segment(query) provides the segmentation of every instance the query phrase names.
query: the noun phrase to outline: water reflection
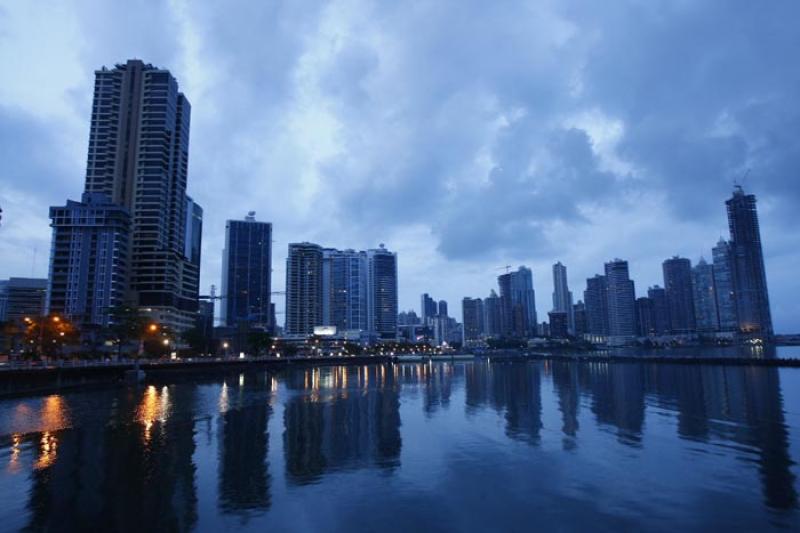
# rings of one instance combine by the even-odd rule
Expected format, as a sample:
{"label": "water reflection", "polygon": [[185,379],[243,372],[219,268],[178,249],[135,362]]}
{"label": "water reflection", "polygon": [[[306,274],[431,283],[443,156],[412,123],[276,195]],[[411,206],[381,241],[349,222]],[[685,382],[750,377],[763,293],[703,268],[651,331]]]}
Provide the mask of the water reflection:
{"label": "water reflection", "polygon": [[286,402],[284,409],[284,452],[288,479],[293,483],[304,484],[316,482],[327,472],[375,465],[389,470],[399,464],[401,445],[399,405],[399,390],[391,365],[373,365],[361,367],[315,368],[287,376],[286,386],[291,391],[301,392],[311,387],[311,394],[293,394]]}
{"label": "water reflection", "polygon": [[[460,483],[500,487],[510,482],[503,472],[527,476],[563,456],[567,465],[575,465],[580,486],[600,487],[612,500],[617,487],[638,478],[626,469],[647,465],[658,473],[659,453],[674,450],[672,466],[713,472],[700,486],[664,471],[658,498],[642,495],[635,505],[651,505],[660,498],[680,501],[683,495],[704,494],[706,481],[736,495],[729,505],[753,507],[751,480],[759,480],[763,509],[786,512],[797,508],[798,494],[790,443],[800,431],[797,420],[786,416],[778,368],[680,365],[492,362],[479,360],[472,363],[373,365],[290,369],[281,373],[245,372],[136,387],[125,387],[0,402],[0,455],[7,466],[0,473],[0,493],[28,495],[21,514],[0,510],[10,530],[15,516],[25,520],[17,526],[34,530],[159,530],[216,529],[230,526],[225,518],[288,519],[287,509],[312,508],[328,500],[370,512],[378,500],[363,494],[354,500],[345,498],[335,480],[349,479],[356,493],[359,482],[378,474],[385,488],[401,479],[426,487],[425,499],[448,499],[461,485],[440,493],[434,488],[445,471],[414,470],[422,462],[450,454],[458,458]],[[546,477],[539,481],[537,493],[572,502],[576,513],[595,505],[595,492],[583,500]],[[489,491],[480,496],[488,508],[503,508],[514,503]],[[592,466],[612,464],[613,478],[596,479]],[[449,424],[461,431],[440,434],[436,441],[431,430]],[[425,448],[439,445],[439,452],[426,455]],[[202,513],[220,522],[202,523]],[[712,477],[717,466],[728,476]],[[386,502],[397,494],[383,493]],[[525,515],[521,506],[512,515]]]}
{"label": "water reflection", "polygon": [[[270,477],[268,471],[268,422],[272,412],[270,404],[261,397],[249,405],[247,396],[251,393],[250,388],[257,391],[263,390],[269,385],[263,374],[238,375],[238,387],[232,390],[223,384],[224,401],[220,399],[219,450],[219,505],[223,512],[230,513],[268,509],[270,505]],[[235,396],[231,400],[229,393]],[[230,408],[232,401],[235,408]]]}

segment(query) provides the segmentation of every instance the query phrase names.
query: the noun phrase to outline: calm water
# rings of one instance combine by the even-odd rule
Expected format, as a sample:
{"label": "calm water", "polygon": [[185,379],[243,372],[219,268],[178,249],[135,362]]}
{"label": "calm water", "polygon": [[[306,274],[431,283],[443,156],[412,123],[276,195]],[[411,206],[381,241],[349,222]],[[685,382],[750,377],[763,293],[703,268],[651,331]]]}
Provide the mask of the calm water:
{"label": "calm water", "polygon": [[796,528],[800,525],[796,458],[800,457],[800,369],[625,364],[497,363],[407,364],[298,369],[277,373],[263,371],[200,377],[0,402],[0,528],[7,530],[162,530],[389,531],[671,530]]}

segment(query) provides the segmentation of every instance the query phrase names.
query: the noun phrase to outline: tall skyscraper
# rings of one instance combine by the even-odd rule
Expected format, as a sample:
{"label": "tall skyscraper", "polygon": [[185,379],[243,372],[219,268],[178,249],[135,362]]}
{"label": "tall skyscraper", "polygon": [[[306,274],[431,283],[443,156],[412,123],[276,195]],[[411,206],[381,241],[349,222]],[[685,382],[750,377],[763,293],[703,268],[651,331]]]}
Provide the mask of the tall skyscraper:
{"label": "tall skyscraper", "polygon": [[84,193],[81,202],[69,201],[65,207],[50,207],[52,238],[47,297],[46,312],[60,315],[79,325],[109,326],[111,308],[124,304],[127,293],[130,223],[130,216],[126,208],[112,203],[107,195],[95,193]]}
{"label": "tall skyscraper", "polygon": [[532,273],[528,267],[520,266],[517,271],[509,272],[498,277],[498,283],[500,291],[501,305],[501,317],[503,334],[508,336],[523,337],[528,337],[536,335],[537,317],[536,312]]}
{"label": "tall skyscraper", "polygon": [[272,227],[271,223],[255,221],[255,212],[251,212],[242,220],[230,220],[226,221],[225,246],[222,265],[222,287],[221,320],[224,325],[234,327],[241,323],[272,330],[274,326],[271,322]]}
{"label": "tall skyscraper", "polygon": [[568,330],[570,334],[574,334],[575,329],[575,325],[572,294],[569,290],[567,276],[567,269],[562,263],[558,262],[553,265],[553,282],[554,286],[553,299],[553,310],[567,313]]}
{"label": "tall skyscraper", "polygon": [[479,298],[473,298],[465,297],[462,301],[462,313],[464,342],[473,341],[480,339],[483,333],[483,319],[484,313],[482,300]]}
{"label": "tall skyscraper", "polygon": [[731,243],[734,287],[738,328],[742,333],[772,336],[773,330],[770,307],[755,196],[751,194],[747,195],[740,186],[736,186],[732,196],[726,203]]}
{"label": "tall skyscraper", "polygon": [[421,294],[421,321],[423,325],[429,325],[429,320],[438,314],[437,303],[428,293]]}
{"label": "tall skyscraper", "polygon": [[448,313],[448,305],[446,301],[441,299],[438,303],[438,315],[446,317],[449,316]]}
{"label": "tall skyscraper", "polygon": [[587,286],[584,292],[584,301],[586,309],[588,333],[597,336],[607,336],[609,333],[608,310],[608,289],[606,276],[601,275],[597,275],[587,279]]}
{"label": "tall skyscraper", "polygon": [[398,281],[397,254],[388,251],[382,243],[378,249],[371,249],[366,252],[368,265],[367,287],[368,325],[370,332],[383,339],[395,339],[397,335],[398,291]]}
{"label": "tall skyscraper", "polygon": [[696,331],[696,319],[692,283],[692,267],[689,259],[676,256],[664,261],[662,265],[665,288],[670,320],[670,333],[675,334],[689,334]]}
{"label": "tall skyscraper", "polygon": [[368,266],[366,253],[362,251],[325,249],[323,253],[323,324],[336,326],[339,331],[368,331],[367,287]]}
{"label": "tall skyscraper", "polygon": [[179,332],[194,326],[198,306],[199,261],[196,265],[186,254],[187,222],[193,219],[193,213],[186,214],[190,204],[187,194],[189,133],[191,107],[170,72],[135,59],[126,63],[96,71],[86,175],[85,192],[105,195],[114,204],[125,208],[132,217],[130,243],[126,263],[128,270],[126,299],[143,309],[157,321]]}
{"label": "tall skyscraper", "polygon": [[736,312],[736,305],[733,282],[733,269],[731,247],[730,243],[721,238],[712,251],[713,255],[713,272],[720,331],[731,332],[738,330],[738,322]]}
{"label": "tall skyscraper", "polygon": [[692,269],[693,295],[697,330],[701,332],[715,332],[719,330],[719,321],[717,307],[717,301],[714,280],[714,270],[713,265],[706,262],[704,258],[701,258],[696,266]]}
{"label": "tall skyscraper", "polygon": [[322,271],[323,253],[322,246],[305,242],[289,244],[288,251],[286,274],[286,333],[291,334],[312,334],[315,326],[322,326],[323,310]]}
{"label": "tall skyscraper", "polygon": [[655,335],[665,335],[669,333],[671,326],[669,314],[669,309],[665,289],[657,285],[648,288],[648,298],[652,300],[653,312],[653,327]]}
{"label": "tall skyscraper", "polygon": [[609,343],[625,343],[634,337],[636,333],[635,294],[634,282],[630,279],[627,260],[616,259],[605,264],[605,276],[607,280]]}
{"label": "tall skyscraper", "polygon": [[488,297],[483,300],[484,314],[484,325],[486,335],[490,337],[498,337],[503,334],[502,327],[502,308],[501,299],[493,289]]}

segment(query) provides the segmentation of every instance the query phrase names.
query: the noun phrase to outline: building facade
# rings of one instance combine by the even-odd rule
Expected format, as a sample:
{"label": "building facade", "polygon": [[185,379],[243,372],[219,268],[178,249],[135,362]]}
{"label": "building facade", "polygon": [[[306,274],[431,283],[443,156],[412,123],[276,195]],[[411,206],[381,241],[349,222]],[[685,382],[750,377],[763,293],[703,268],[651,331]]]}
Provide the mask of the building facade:
{"label": "building facade", "polygon": [[271,314],[272,227],[270,223],[256,221],[254,212],[250,212],[243,220],[230,220],[226,221],[225,243],[222,266],[222,284],[221,321],[224,326],[233,327],[243,323],[268,330],[274,329]]}
{"label": "building facade", "polygon": [[484,330],[483,322],[484,316],[483,301],[479,298],[473,298],[465,297],[462,301],[462,317],[464,338],[464,342],[475,341],[479,340],[483,336]]}
{"label": "building facade", "polygon": [[65,207],[50,207],[52,234],[46,307],[46,313],[54,313],[65,317],[79,326],[86,325],[109,326],[111,309],[125,303],[128,285],[128,266],[131,217],[126,208],[112,203],[109,197],[101,193],[84,193],[81,202],[68,201]]}
{"label": "building facade", "polygon": [[532,272],[528,267],[520,266],[517,271],[509,272],[498,277],[501,303],[501,322],[503,335],[521,338],[535,336],[537,331],[537,320]]}
{"label": "building facade", "polygon": [[657,285],[648,288],[648,298],[652,301],[653,313],[653,327],[655,335],[664,335],[669,334],[671,326],[669,311],[665,289]]}
{"label": "building facade", "polygon": [[346,250],[324,249],[323,254],[323,324],[336,326],[338,331],[368,331],[367,285],[368,265],[366,253],[352,250]]}
{"label": "building facade", "polygon": [[720,331],[727,332],[733,332],[738,330],[738,323],[734,288],[732,256],[730,243],[721,238],[712,251],[713,255],[713,267],[714,281]]}
{"label": "building facade", "polygon": [[620,259],[615,259],[605,264],[605,276],[607,281],[608,301],[608,327],[609,343],[624,343],[632,339],[636,334],[635,292],[634,283],[629,277],[628,262]]}
{"label": "building facade", "polygon": [[366,251],[368,269],[367,274],[367,288],[368,330],[379,338],[384,339],[396,339],[397,331],[398,297],[398,276],[397,255],[389,251],[381,244],[379,248]]}
{"label": "building facade", "polygon": [[191,107],[170,72],[135,59],[108,69],[104,67],[96,72],[85,185],[85,192],[104,194],[114,204],[125,208],[131,215],[130,247],[127,259],[127,299],[161,323],[179,332],[193,327],[198,307],[199,260],[195,265],[187,254],[187,220],[192,220],[192,213],[187,214],[190,204],[187,195],[189,135]]}
{"label": "building facade", "polygon": [[662,265],[663,269],[664,284],[670,320],[670,332],[676,335],[693,334],[696,330],[696,320],[692,281],[692,267],[689,259],[676,256],[664,261]]}
{"label": "building facade", "polygon": [[609,332],[608,309],[608,288],[606,276],[601,275],[597,275],[587,279],[587,286],[584,292],[584,302],[586,310],[588,334],[598,336],[607,336]]}
{"label": "building facade", "polygon": [[286,315],[285,332],[290,335],[309,335],[313,333],[315,326],[323,325],[323,283],[322,276],[323,250],[321,246],[311,243],[306,242],[289,244],[286,271]]}
{"label": "building facade", "polygon": [[773,329],[758,217],[755,196],[751,194],[745,194],[742,188],[737,185],[732,196],[726,203],[730,236],[733,271],[734,290],[738,328],[741,333],[751,335],[772,336]]}
{"label": "building facade", "polygon": [[717,300],[714,279],[714,267],[701,258],[698,263],[692,270],[693,294],[696,319],[696,325],[697,331],[706,333],[719,331],[719,320],[717,306]]}
{"label": "building facade", "polygon": [[572,294],[569,290],[567,276],[567,268],[562,263],[558,262],[553,265],[553,282],[554,286],[553,299],[553,310],[567,313],[568,321],[568,328],[570,333],[574,335],[575,325]]}

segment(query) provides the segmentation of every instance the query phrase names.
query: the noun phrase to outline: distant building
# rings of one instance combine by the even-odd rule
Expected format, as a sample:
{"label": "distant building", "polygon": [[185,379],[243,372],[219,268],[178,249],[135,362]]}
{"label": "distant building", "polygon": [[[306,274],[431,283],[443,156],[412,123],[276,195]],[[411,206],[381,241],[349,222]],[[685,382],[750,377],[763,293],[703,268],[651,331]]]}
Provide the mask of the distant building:
{"label": "distant building", "polygon": [[381,244],[379,248],[366,251],[368,266],[367,278],[368,330],[383,339],[395,339],[397,334],[398,297],[398,278],[397,255],[389,251]]}
{"label": "distant building", "polygon": [[720,331],[727,332],[733,332],[738,330],[738,324],[734,286],[731,244],[722,238],[713,249],[713,266],[714,282]]}
{"label": "distant building", "polygon": [[582,337],[588,333],[588,316],[584,302],[580,300],[575,304],[573,305],[574,325],[574,335],[579,338]]}
{"label": "distant building", "polygon": [[607,336],[609,332],[608,305],[608,289],[606,276],[597,275],[587,279],[587,287],[584,293],[584,302],[586,309],[588,333],[597,336]]}
{"label": "distant building", "polygon": [[715,332],[719,330],[719,323],[716,294],[714,280],[714,267],[701,258],[698,263],[692,270],[693,292],[694,305],[696,318],[696,327],[698,332]]}
{"label": "distant building", "polygon": [[663,275],[670,320],[670,333],[675,334],[690,334],[696,331],[696,320],[692,281],[692,267],[689,259],[676,256],[663,262]]}
{"label": "distant building", "polygon": [[732,196],[726,203],[730,233],[734,288],[738,326],[739,331],[743,333],[769,336],[773,335],[773,330],[765,270],[755,196],[745,194],[741,187],[737,185]]}
{"label": "distant building", "polygon": [[648,298],[652,301],[653,317],[653,331],[655,335],[665,335],[669,333],[671,326],[669,314],[669,307],[667,301],[666,293],[665,289],[657,285],[648,288]]}
{"label": "distant building", "polygon": [[22,324],[26,317],[33,318],[42,316],[45,312],[45,304],[48,280],[37,278],[23,278],[11,277],[5,284],[5,321]]}
{"label": "distant building", "polygon": [[654,306],[652,298],[647,297],[638,297],[636,301],[637,329],[637,334],[642,337],[656,335]]}
{"label": "distant building", "polygon": [[448,305],[446,301],[441,299],[438,303],[438,315],[447,317],[448,316]]}
{"label": "distant building", "polygon": [[304,334],[309,335],[313,333],[314,327],[322,325],[323,312],[322,271],[323,254],[322,247],[316,244],[306,242],[289,244],[286,271],[286,320],[285,329],[287,334],[294,335]]}
{"label": "distant building", "polygon": [[503,335],[502,326],[502,307],[501,299],[493,289],[488,297],[483,300],[484,324],[485,334],[489,337],[499,337]]}
{"label": "distant building", "polygon": [[552,311],[548,313],[549,319],[549,337],[560,339],[565,339],[569,337],[568,326],[568,313],[561,311]]}
{"label": "distant building", "polygon": [[553,299],[553,310],[567,313],[568,319],[568,328],[570,333],[574,333],[574,317],[572,293],[568,290],[567,269],[562,263],[558,262],[553,265],[553,282],[554,286]]}
{"label": "distant building", "polygon": [[500,291],[501,305],[501,318],[503,335],[522,338],[536,335],[537,322],[532,273],[530,269],[520,265],[517,271],[509,272],[498,277],[498,283]]}
{"label": "distant building", "polygon": [[6,318],[8,299],[8,295],[7,291],[8,287],[8,280],[0,280],[0,322],[5,322]]}
{"label": "distant building", "polygon": [[65,207],[50,207],[52,238],[46,308],[46,312],[61,315],[78,325],[108,326],[110,322],[110,313],[113,308],[121,305],[126,301],[128,284],[131,216],[125,207],[111,203],[109,196],[99,193],[84,193],[81,202],[68,201]]}
{"label": "distant building", "polygon": [[410,310],[408,311],[400,312],[398,315],[398,326],[421,325],[420,319],[414,310]]}
{"label": "distant building", "polygon": [[635,294],[634,283],[630,278],[627,261],[616,259],[605,264],[605,276],[607,281],[608,301],[608,328],[609,341],[613,343],[623,343],[632,339],[636,334]]}
{"label": "distant building", "polygon": [[426,293],[421,295],[421,314],[420,314],[422,325],[428,325],[429,320],[438,314],[437,304],[435,300]]}
{"label": "distant building", "polygon": [[325,249],[323,253],[323,324],[336,326],[339,331],[368,331],[367,282],[368,268],[367,255],[364,251]]}
{"label": "distant building", "polygon": [[464,342],[479,340],[482,336],[484,331],[483,323],[484,315],[483,303],[481,299],[465,297],[462,301],[462,316],[463,324]]}
{"label": "distant building", "polygon": [[271,223],[256,221],[254,212],[250,212],[243,220],[230,220],[226,221],[225,244],[222,265],[222,282],[221,321],[224,326],[234,327],[242,323],[270,330],[274,327],[271,317],[272,229]]}

